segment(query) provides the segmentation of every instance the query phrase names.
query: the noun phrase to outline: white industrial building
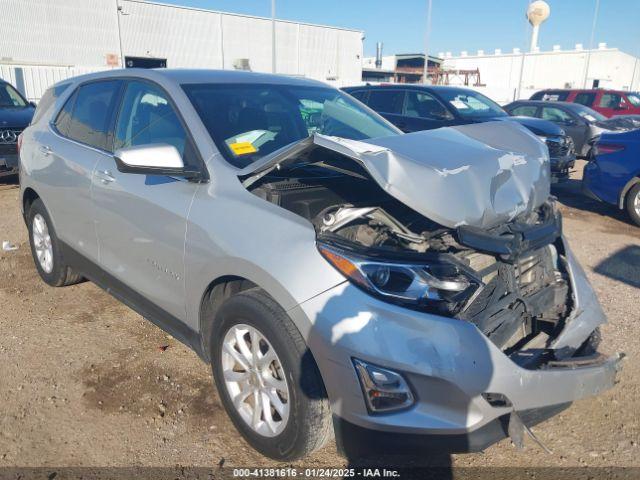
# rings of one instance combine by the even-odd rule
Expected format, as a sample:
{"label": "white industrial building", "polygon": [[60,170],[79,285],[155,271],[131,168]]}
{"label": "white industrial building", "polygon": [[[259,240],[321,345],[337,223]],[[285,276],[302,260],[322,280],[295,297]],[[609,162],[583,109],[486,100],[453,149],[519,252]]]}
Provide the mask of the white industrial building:
{"label": "white industrial building", "polygon": [[[13,83],[31,100],[38,100],[46,87],[59,80],[86,72],[144,64],[174,67],[226,69],[245,68],[260,72],[272,72],[272,23],[270,19],[134,0],[3,0],[3,17],[0,25],[0,77]],[[363,41],[363,31],[277,20],[275,24],[276,40],[276,73],[308,77],[339,86],[354,84],[361,80]]]}
{"label": "white industrial building", "polygon": [[589,88],[593,87],[636,91],[640,89],[640,59],[615,48],[610,48],[604,43],[600,43],[597,49],[586,50],[579,43],[574,49],[564,50],[559,46],[554,46],[552,51],[540,51],[536,48],[531,52],[524,53],[517,49],[507,53],[497,49],[492,53],[486,53],[481,50],[474,54],[463,52],[455,57],[449,52],[441,52],[437,55],[444,59],[442,66],[443,70],[478,70],[482,87],[474,87],[501,103],[506,103],[519,98],[528,98],[536,91],[547,88]]}

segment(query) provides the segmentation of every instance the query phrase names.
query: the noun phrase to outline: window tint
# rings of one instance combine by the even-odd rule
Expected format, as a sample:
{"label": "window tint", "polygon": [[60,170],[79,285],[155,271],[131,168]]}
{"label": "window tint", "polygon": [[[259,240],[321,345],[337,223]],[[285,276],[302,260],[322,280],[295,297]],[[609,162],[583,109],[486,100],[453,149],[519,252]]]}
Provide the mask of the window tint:
{"label": "window tint", "polygon": [[519,106],[512,109],[511,110],[510,112],[512,115],[519,116],[536,117],[537,107],[538,106],[524,105],[523,106]]}
{"label": "window tint", "polygon": [[350,92],[349,94],[358,100],[362,102],[364,102],[365,96],[366,98],[367,91],[363,90],[358,90],[360,91]]}
{"label": "window tint", "polygon": [[557,123],[569,124],[574,122],[573,121],[572,117],[567,113],[560,109],[553,107],[542,107],[542,113],[541,118]]}
{"label": "window tint", "polygon": [[585,92],[581,93],[578,93],[574,99],[574,103],[582,104],[583,105],[587,106],[591,106],[593,103],[595,99],[595,93],[590,93]]}
{"label": "window tint", "polygon": [[145,82],[132,81],[127,85],[115,131],[114,150],[127,147],[154,144],[168,144],[176,147],[186,163],[189,163],[187,157],[193,157],[185,154],[187,149],[187,135],[176,112],[171,105],[166,95],[160,88]]}
{"label": "window tint", "polygon": [[108,133],[110,120],[118,97],[121,82],[120,80],[93,82],[79,87],[76,97],[72,118],[66,135],[72,139],[90,146],[101,149],[108,149],[109,144]]}
{"label": "window tint", "polygon": [[600,99],[599,107],[604,108],[615,108],[619,107],[622,101],[621,95],[614,93],[603,93]]}
{"label": "window tint", "polygon": [[441,103],[428,93],[413,91],[406,91],[406,98],[407,96],[405,114],[411,117],[437,119],[447,119],[451,117],[451,115]]}
{"label": "window tint", "polygon": [[55,85],[46,90],[39,102],[31,122],[31,124],[37,123],[44,114],[66,90],[69,87],[70,83],[62,83],[64,84]]}
{"label": "window tint", "polygon": [[55,121],[55,126],[59,133],[67,137],[69,128],[71,122],[72,114],[75,103],[78,93],[77,89],[72,96],[71,95],[59,113]]}
{"label": "window tint", "polygon": [[368,106],[378,112],[396,114],[401,114],[404,97],[404,91],[392,90],[372,90],[369,95]]}

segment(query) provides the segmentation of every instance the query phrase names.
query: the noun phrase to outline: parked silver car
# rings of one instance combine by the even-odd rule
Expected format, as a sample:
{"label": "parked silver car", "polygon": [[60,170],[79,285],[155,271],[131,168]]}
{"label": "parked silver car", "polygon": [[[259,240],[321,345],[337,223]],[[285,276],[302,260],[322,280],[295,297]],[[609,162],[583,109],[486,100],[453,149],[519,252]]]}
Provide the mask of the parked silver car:
{"label": "parked silver car", "polygon": [[129,70],[94,74],[73,79],[61,95],[36,115],[37,121],[25,130],[21,155],[21,199],[37,270],[48,285],[61,286],[89,279],[196,351],[212,368],[221,401],[242,436],[262,454],[281,460],[301,457],[322,446],[334,429],[339,445],[348,455],[360,449],[477,451],[508,435],[517,440],[529,426],[566,407],[571,401],[612,387],[620,357],[597,354],[598,326],[607,321],[592,289],[562,236],[560,216],[549,194],[549,160],[546,145],[521,126],[502,121],[405,134],[350,96],[316,81],[244,72],[172,70]]}

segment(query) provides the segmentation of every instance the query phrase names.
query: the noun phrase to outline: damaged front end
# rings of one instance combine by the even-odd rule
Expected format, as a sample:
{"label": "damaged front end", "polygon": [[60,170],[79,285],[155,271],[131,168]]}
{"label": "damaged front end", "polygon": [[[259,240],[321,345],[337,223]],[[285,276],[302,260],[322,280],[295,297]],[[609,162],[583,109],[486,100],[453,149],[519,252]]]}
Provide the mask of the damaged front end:
{"label": "damaged front end", "polygon": [[549,161],[545,146],[519,126],[497,122],[430,131],[360,142],[316,135],[280,150],[241,173],[242,182],[253,194],[310,220],[317,233],[317,246],[324,258],[356,286],[377,298],[409,308],[471,322],[518,365],[531,369],[559,361],[579,350],[579,346],[557,359],[551,346],[573,313],[575,300],[559,214],[549,194]]}

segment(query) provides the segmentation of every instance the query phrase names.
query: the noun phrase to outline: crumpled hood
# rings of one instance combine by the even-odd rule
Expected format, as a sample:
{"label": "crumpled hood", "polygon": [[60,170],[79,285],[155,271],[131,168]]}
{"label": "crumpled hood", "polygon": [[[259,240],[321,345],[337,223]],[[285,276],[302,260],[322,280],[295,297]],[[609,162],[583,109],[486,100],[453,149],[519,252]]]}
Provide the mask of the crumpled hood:
{"label": "crumpled hood", "polygon": [[550,193],[550,173],[548,152],[545,145],[523,127],[513,122],[489,122],[480,124],[465,125],[368,140],[364,142],[316,134],[270,154],[239,172],[246,186],[278,166],[293,163],[306,151],[317,148],[325,148],[342,154],[360,163],[383,189],[398,200],[428,218],[450,228],[466,225],[487,229],[511,220],[522,213],[531,211],[546,201]]}

